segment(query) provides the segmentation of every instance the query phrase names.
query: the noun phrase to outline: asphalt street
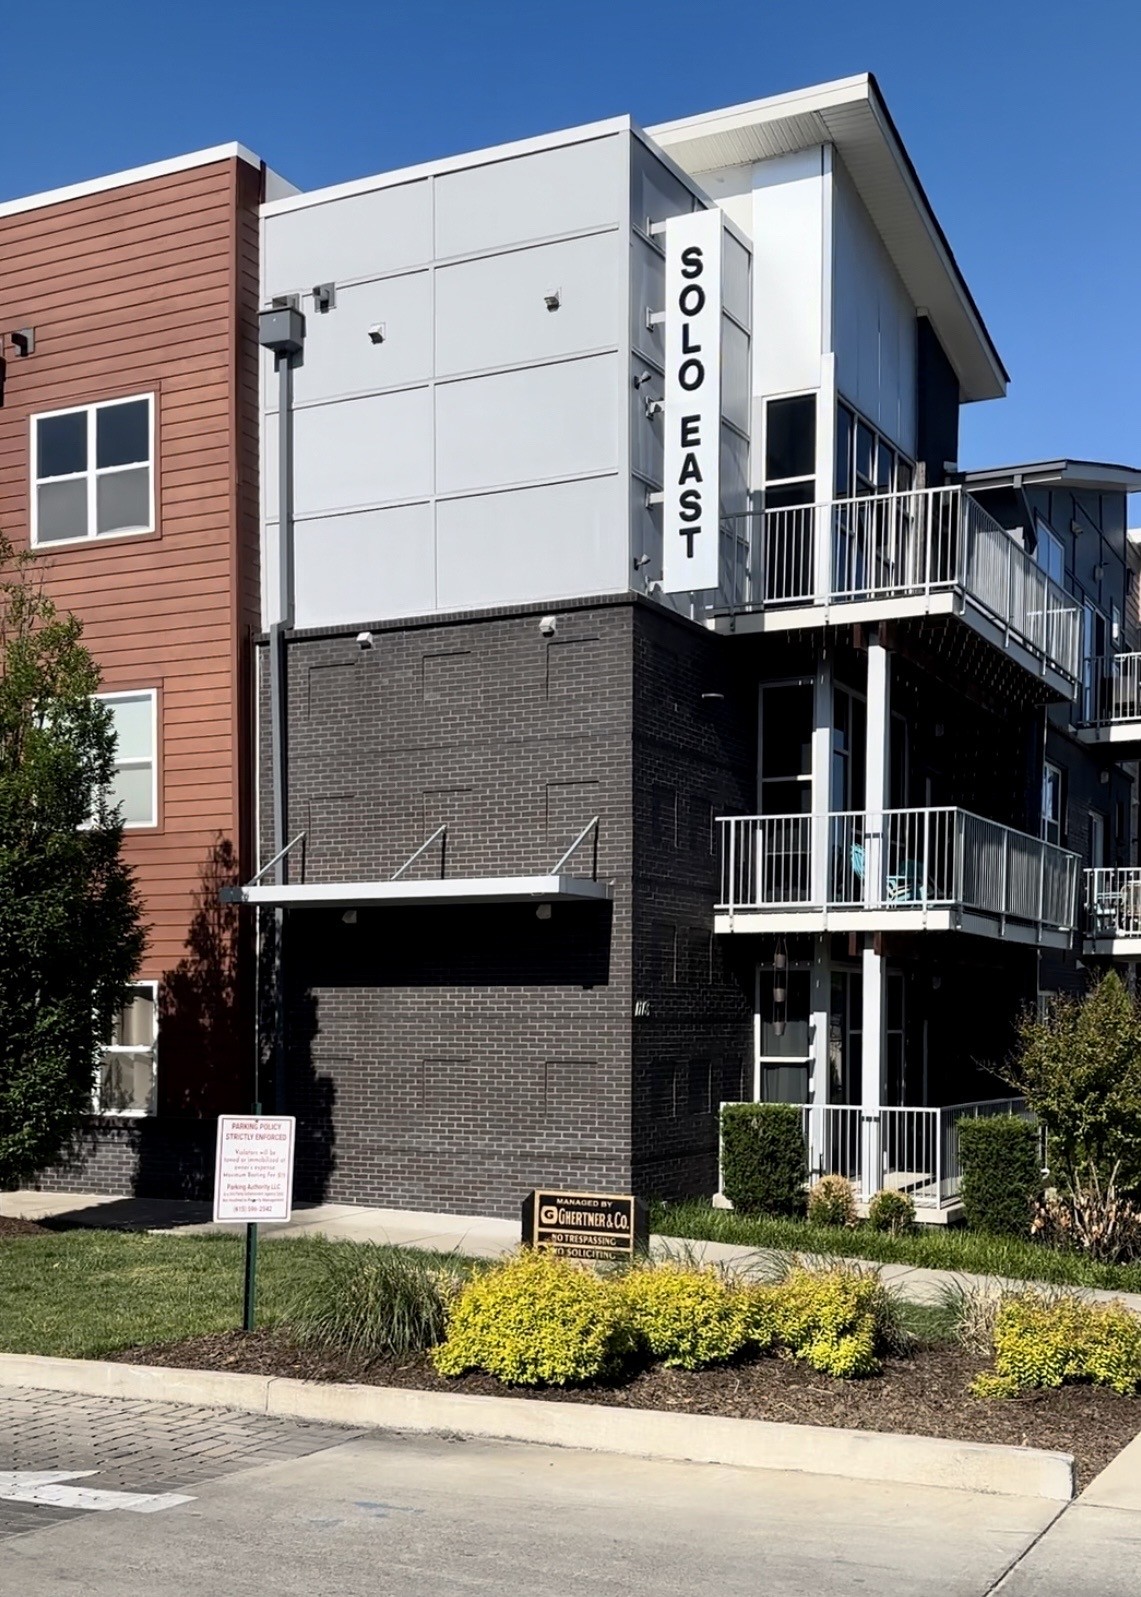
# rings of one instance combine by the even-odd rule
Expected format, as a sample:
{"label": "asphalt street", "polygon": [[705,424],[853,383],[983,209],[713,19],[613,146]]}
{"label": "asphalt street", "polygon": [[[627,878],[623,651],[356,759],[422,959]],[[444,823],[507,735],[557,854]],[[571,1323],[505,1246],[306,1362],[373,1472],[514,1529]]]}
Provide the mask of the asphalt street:
{"label": "asphalt street", "polygon": [[0,1393],[0,1591],[27,1597],[263,1597],[445,1597],[482,1592],[558,1597],[581,1593],[650,1597],[712,1593],[758,1597],[929,1597],[1117,1597],[1136,1593],[1137,1516],[1124,1511],[1021,1499],[752,1470],[643,1461],[531,1446],[348,1431],[223,1411],[22,1391]]}

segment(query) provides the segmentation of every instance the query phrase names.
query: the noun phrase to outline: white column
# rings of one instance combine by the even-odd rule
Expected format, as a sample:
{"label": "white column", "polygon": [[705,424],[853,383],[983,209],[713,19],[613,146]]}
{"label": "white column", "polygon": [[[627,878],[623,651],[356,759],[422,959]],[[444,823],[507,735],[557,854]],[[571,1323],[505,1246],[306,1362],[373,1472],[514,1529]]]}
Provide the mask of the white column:
{"label": "white column", "polygon": [[888,743],[890,724],[890,654],[877,631],[869,642],[867,673],[865,792],[866,829],[865,848],[865,903],[872,908],[880,902],[883,888],[883,813],[888,805],[889,764]]}
{"label": "white column", "polygon": [[[884,812],[888,806],[890,703],[890,655],[878,630],[868,644],[867,697],[865,876],[866,903],[870,908],[880,903],[885,879]],[[874,936],[866,936],[862,957],[863,1002],[862,1008],[861,1100],[863,1116],[862,1187],[865,1200],[882,1186],[882,1143],[880,1117],[885,1075],[884,978],[882,955],[876,950]]]}
{"label": "white column", "polygon": [[831,658],[823,647],[817,653],[813,701],[813,725],[811,737],[811,781],[812,851],[811,870],[812,904],[821,907],[826,907],[829,857],[829,826],[828,817],[831,806],[831,775],[833,708],[833,671]]}
{"label": "white column", "polygon": [[873,937],[867,936],[862,955],[862,1022],[861,1083],[862,1131],[861,1188],[865,1201],[881,1188],[883,1180],[882,1137],[880,1117],[884,1078],[884,989],[883,956],[876,951]]}

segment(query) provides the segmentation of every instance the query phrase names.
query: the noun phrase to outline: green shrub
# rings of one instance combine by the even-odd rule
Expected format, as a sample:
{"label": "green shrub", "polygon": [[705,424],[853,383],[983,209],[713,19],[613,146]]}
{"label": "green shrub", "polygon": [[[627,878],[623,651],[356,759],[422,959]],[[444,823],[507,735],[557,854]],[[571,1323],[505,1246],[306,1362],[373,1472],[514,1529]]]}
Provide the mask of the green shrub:
{"label": "green shrub", "polygon": [[996,1234],[1029,1236],[1034,1205],[1042,1187],[1037,1128],[1031,1121],[1011,1116],[997,1116],[959,1121],[957,1129],[962,1172],[961,1193],[966,1221],[971,1228]]}
{"label": "green shrub", "polygon": [[795,1214],[803,1210],[807,1168],[806,1153],[799,1109],[789,1104],[734,1104],[723,1107],[721,1118],[723,1192],[739,1213]]}
{"label": "green shrub", "polygon": [[365,1243],[338,1242],[323,1254],[320,1266],[286,1308],[285,1319],[295,1338],[304,1345],[333,1348],[365,1357],[400,1356],[434,1346],[444,1335],[447,1303],[454,1292],[457,1275],[397,1248]]}
{"label": "green shrub", "polygon": [[827,1175],[818,1180],[809,1191],[807,1203],[807,1216],[811,1224],[836,1227],[851,1227],[856,1224],[857,1216],[856,1200],[851,1182],[843,1176]]}
{"label": "green shrub", "polygon": [[748,1339],[748,1306],[746,1294],[712,1270],[666,1264],[634,1269],[617,1281],[629,1327],[653,1357],[668,1366],[693,1370],[729,1359],[742,1350]]}
{"label": "green shrub", "polygon": [[887,1232],[893,1235],[901,1235],[914,1229],[916,1216],[915,1205],[909,1194],[894,1189],[884,1189],[874,1195],[869,1204],[867,1217],[868,1223],[873,1230]]}
{"label": "green shrub", "polygon": [[845,1378],[875,1374],[879,1369],[880,1322],[894,1323],[895,1318],[885,1290],[875,1278],[844,1271],[815,1272],[797,1267],[778,1283],[749,1288],[749,1339],[757,1348],[783,1347],[821,1372]]}
{"label": "green shrub", "polygon": [[1119,1303],[1093,1303],[1071,1296],[1052,1300],[1032,1291],[1005,1299],[996,1312],[994,1334],[994,1370],[978,1377],[972,1388],[979,1397],[1009,1396],[1030,1388],[1054,1388],[1073,1382],[1087,1382],[1108,1387],[1127,1396],[1141,1388],[1141,1321]]}
{"label": "green shrub", "polygon": [[525,1250],[467,1282],[448,1311],[446,1341],[432,1352],[433,1364],[444,1375],[458,1375],[470,1370],[483,1370],[512,1385],[563,1385],[593,1381],[617,1369],[635,1346],[624,1299],[616,1280],[599,1278],[593,1271],[542,1252]]}

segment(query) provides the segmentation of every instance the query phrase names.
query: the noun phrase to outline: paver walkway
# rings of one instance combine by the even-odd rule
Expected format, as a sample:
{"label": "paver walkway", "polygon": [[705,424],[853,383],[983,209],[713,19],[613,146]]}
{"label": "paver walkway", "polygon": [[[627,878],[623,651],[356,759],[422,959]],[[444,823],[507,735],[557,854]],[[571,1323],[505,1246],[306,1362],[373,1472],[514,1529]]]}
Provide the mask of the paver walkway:
{"label": "paver walkway", "polygon": [[[493,1258],[519,1246],[520,1222],[494,1218],[334,1204],[299,1206],[289,1224],[263,1228],[267,1237],[318,1235],[338,1239],[379,1242]],[[114,1198],[97,1195],[22,1191],[0,1195],[0,1215],[40,1220],[68,1220],[78,1225],[194,1234],[215,1231],[242,1232],[243,1226],[213,1224],[209,1204],[178,1200]],[[899,1263],[880,1264],[854,1260],[877,1272],[886,1285],[910,1301],[935,1304],[949,1285],[994,1292],[1025,1287],[1027,1282],[958,1272],[921,1268]],[[690,1256],[742,1271],[763,1271],[783,1255],[746,1246],[654,1236],[651,1247],[656,1254]],[[1141,1315],[1141,1294],[1084,1288],[1070,1288],[1095,1301],[1119,1300]]]}

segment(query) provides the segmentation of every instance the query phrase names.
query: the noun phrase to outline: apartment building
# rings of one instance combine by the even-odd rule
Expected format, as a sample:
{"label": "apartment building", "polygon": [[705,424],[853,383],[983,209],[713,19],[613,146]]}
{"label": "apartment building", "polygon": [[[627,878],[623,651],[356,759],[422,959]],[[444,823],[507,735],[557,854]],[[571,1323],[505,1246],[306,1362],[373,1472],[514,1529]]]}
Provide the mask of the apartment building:
{"label": "apartment building", "polygon": [[[263,207],[262,303],[304,313],[304,350],[284,431],[270,358],[265,365],[263,615],[278,627],[282,761],[274,783],[269,647],[260,670],[264,859],[285,846],[286,860],[237,896],[281,915],[288,1010],[280,1085],[302,1122],[301,1179],[310,1196],[512,1214],[522,1193],[543,1181],[672,1195],[717,1189],[717,1106],[744,1097],[802,1103],[813,1168],[907,1185],[934,1218],[954,1211],[954,1126],[963,1113],[992,1112],[1006,1091],[996,1076],[1020,1006],[1079,980],[1084,868],[1128,863],[1130,785],[1114,742],[1126,696],[1098,685],[1128,669],[1113,651],[1125,605],[1125,502],[1141,474],[1070,461],[966,473],[958,465],[959,406],[1002,397],[1008,376],[873,80],[863,77],[643,131],[625,119],[271,203]],[[718,367],[715,411],[677,377],[692,348]],[[292,449],[294,503],[279,533],[279,437]],[[716,537],[696,502],[683,499],[696,480],[719,503]],[[687,425],[712,451],[676,452]]]}
{"label": "apartment building", "polygon": [[[0,430],[0,485],[17,535],[54,515],[49,580],[81,615],[122,711],[123,800],[155,930],[143,977],[158,1009],[157,1070],[126,1017],[104,1076],[133,1120],[96,1119],[81,1165],[44,1177],[113,1190],[207,1190],[213,1113],[250,1088],[254,984],[261,987],[261,1098],[298,1117],[297,1197],[510,1215],[535,1185],[707,1195],[718,1189],[718,1105],[746,1098],[802,1104],[812,1169],[906,1187],[932,1220],[955,1213],[957,1121],[1011,1107],[997,1075],[1020,1008],[1083,981],[1083,968],[1141,957],[1141,892],[1132,821],[1141,714],[1126,508],[1141,471],[1072,459],[966,472],[959,463],[959,407],[1002,398],[1008,376],[873,78],[864,76],[644,130],[625,117],[302,195],[236,149],[0,211],[0,225],[68,237],[58,256],[97,275],[62,290],[34,264],[12,294],[5,253],[4,327],[36,327],[35,355],[12,356]],[[145,403],[156,508],[140,527],[101,523],[100,472],[138,470],[135,455],[99,460],[101,405]],[[39,417],[87,415],[85,464],[39,469]],[[98,261],[116,237],[158,279],[136,291]],[[71,529],[73,480],[87,485],[84,542]],[[135,820],[149,750],[159,797]],[[54,292],[71,320],[45,343]],[[62,423],[45,451],[78,447]],[[143,1086],[122,1085],[136,1047]],[[89,355],[94,314],[105,365]]]}
{"label": "apartment building", "polygon": [[45,587],[60,608],[79,615],[116,721],[119,761],[114,788],[125,818],[124,851],[141,889],[149,940],[132,1001],[119,1018],[94,1090],[92,1123],[72,1164],[43,1178],[78,1190],[177,1192],[207,1181],[202,1117],[247,1105],[252,1028],[237,916],[219,904],[218,885],[249,873],[254,847],[250,773],[249,642],[259,626],[258,385],[258,206],[283,187],[248,150],[231,145],[0,205],[0,318],[5,364],[0,421],[0,527],[16,546],[38,552]]}

